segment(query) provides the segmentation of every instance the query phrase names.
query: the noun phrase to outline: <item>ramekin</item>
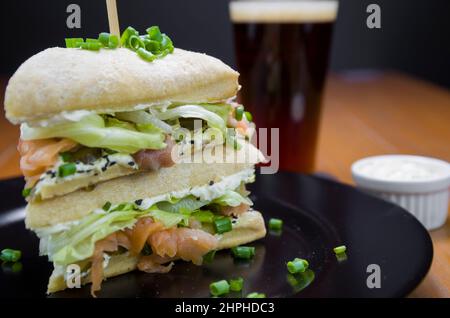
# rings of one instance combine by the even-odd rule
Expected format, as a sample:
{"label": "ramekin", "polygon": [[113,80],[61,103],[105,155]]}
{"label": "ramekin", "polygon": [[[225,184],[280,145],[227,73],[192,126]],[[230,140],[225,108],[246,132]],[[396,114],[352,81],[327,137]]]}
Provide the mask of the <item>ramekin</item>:
{"label": "ramekin", "polygon": [[[374,195],[403,207],[416,217],[428,230],[435,229],[443,225],[446,221],[448,210],[450,178],[450,164],[444,161],[428,157],[405,155],[384,155],[380,156],[369,157],[359,160],[352,164],[351,170],[353,179],[357,186],[363,190]],[[419,180],[389,180],[385,178],[370,176],[363,172],[362,167],[373,162],[385,158],[392,160],[412,160],[416,163],[433,169],[435,175],[431,178]]]}

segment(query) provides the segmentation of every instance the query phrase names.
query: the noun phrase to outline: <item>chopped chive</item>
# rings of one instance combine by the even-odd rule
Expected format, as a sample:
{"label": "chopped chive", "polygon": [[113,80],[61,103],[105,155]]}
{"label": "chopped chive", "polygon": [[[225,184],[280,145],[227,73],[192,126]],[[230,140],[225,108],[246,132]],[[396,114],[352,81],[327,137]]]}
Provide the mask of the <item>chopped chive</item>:
{"label": "chopped chive", "polygon": [[207,264],[211,263],[214,259],[215,255],[217,251],[218,250],[213,250],[211,251],[210,251],[206,254],[203,256],[203,262]]}
{"label": "chopped chive", "polygon": [[220,234],[231,231],[232,229],[232,224],[230,218],[226,217],[219,217],[221,218],[216,218],[213,223],[214,225],[215,231],[219,234]]}
{"label": "chopped chive", "polygon": [[111,207],[112,203],[111,205],[111,202],[107,201],[103,206],[102,208],[104,211],[108,211]]}
{"label": "chopped chive", "polygon": [[249,122],[252,122],[253,118],[252,114],[248,111],[245,111],[244,114],[246,118]]}
{"label": "chopped chive", "polygon": [[271,218],[269,221],[269,229],[275,231],[279,231],[281,230],[283,225],[283,221],[280,219],[275,218]]}
{"label": "chopped chive", "polygon": [[88,43],[101,43],[98,39],[88,38],[86,38],[85,42]]}
{"label": "chopped chive", "polygon": [[158,42],[153,40],[144,39],[143,41],[145,45],[145,49],[148,51],[153,52],[159,51],[161,48],[161,43]]}
{"label": "chopped chive", "polygon": [[143,48],[145,47],[145,43],[143,41],[140,37],[136,35],[133,35],[129,37],[128,42],[128,47],[133,50],[136,51],[141,48]]}
{"label": "chopped chive", "polygon": [[72,154],[69,152],[62,152],[64,153],[60,153],[60,156],[63,162],[68,162],[72,161]]}
{"label": "chopped chive", "polygon": [[260,293],[254,292],[249,294],[245,297],[248,298],[266,298],[266,295],[264,293]]}
{"label": "chopped chive", "polygon": [[150,62],[157,58],[158,57],[145,49],[141,47],[142,48],[137,49],[137,54],[143,59]]}
{"label": "chopped chive", "polygon": [[103,32],[99,34],[98,39],[98,40],[103,46],[108,47],[109,45],[109,39],[111,35],[109,34],[111,33]]}
{"label": "chopped chive", "polygon": [[32,188],[24,188],[22,191],[22,196],[25,198],[29,196],[31,194]]}
{"label": "chopped chive", "polygon": [[22,254],[20,250],[7,249],[3,249],[1,252],[0,257],[1,260],[5,262],[16,262],[21,259]]}
{"label": "chopped chive", "polygon": [[117,35],[110,35],[108,43],[108,47],[111,49],[114,49],[118,47],[119,45],[119,39]]}
{"label": "chopped chive", "polygon": [[232,253],[234,257],[234,258],[243,259],[252,259],[255,254],[255,247],[241,246],[237,246],[239,247],[235,247],[231,248]]}
{"label": "chopped chive", "polygon": [[242,105],[235,107],[235,117],[237,121],[241,121],[243,117],[244,111],[244,107]]}
{"label": "chopped chive", "polygon": [[146,31],[149,36],[151,40],[156,40],[154,41],[161,42],[163,39],[163,37],[158,26],[152,26],[147,29],[146,30]]}
{"label": "chopped chive", "polygon": [[242,290],[244,281],[242,277],[240,277],[236,279],[231,279],[229,282],[231,292],[232,291],[238,292]]}
{"label": "chopped chive", "polygon": [[130,26],[126,28],[122,34],[120,40],[120,45],[124,47],[128,47],[128,39],[133,35],[139,36],[137,35],[139,35],[138,31],[133,28],[133,27]]}
{"label": "chopped chive", "polygon": [[96,51],[100,50],[101,46],[101,43],[99,42],[87,42],[83,43],[79,43],[79,47],[82,49],[87,50]]}
{"label": "chopped chive", "polygon": [[333,249],[334,253],[337,254],[341,254],[346,252],[346,246],[344,245],[340,245],[342,246],[338,246],[334,248]]}
{"label": "chopped chive", "polygon": [[69,176],[75,174],[76,170],[76,164],[74,163],[67,163],[60,166],[59,165],[58,172],[58,176],[60,177],[64,177]]}
{"label": "chopped chive", "polygon": [[221,280],[210,284],[210,293],[214,296],[218,296],[223,295],[229,293],[230,287],[229,283],[225,280]]}
{"label": "chopped chive", "polygon": [[84,42],[83,38],[65,38],[66,49],[67,48],[74,48],[78,47],[77,44],[77,43],[81,43]]}
{"label": "chopped chive", "polygon": [[308,261],[299,258],[295,258],[293,261],[289,261],[287,264],[287,268],[290,273],[292,274],[304,272],[309,266],[309,265]]}
{"label": "chopped chive", "polygon": [[211,211],[205,210],[199,210],[192,213],[192,217],[198,221],[204,223],[213,223],[214,219],[214,215]]}
{"label": "chopped chive", "polygon": [[143,248],[141,252],[142,255],[147,256],[152,254],[152,250],[149,244],[147,243],[145,243]]}

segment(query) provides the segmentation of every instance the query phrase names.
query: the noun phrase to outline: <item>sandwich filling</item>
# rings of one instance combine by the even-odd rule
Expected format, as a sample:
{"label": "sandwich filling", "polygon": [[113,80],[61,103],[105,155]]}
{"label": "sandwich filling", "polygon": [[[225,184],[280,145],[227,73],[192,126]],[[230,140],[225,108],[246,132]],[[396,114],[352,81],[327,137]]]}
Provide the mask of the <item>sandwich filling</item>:
{"label": "sandwich filling", "polygon": [[216,183],[212,181],[205,185],[181,190],[150,198],[143,198],[135,201],[116,204],[106,202],[103,207],[96,210],[79,220],[44,228],[34,229],[40,238],[40,255],[47,255],[57,271],[64,273],[67,266],[71,264],[78,264],[85,275],[90,275],[92,283],[91,291],[93,294],[100,289],[103,278],[103,271],[108,265],[109,258],[114,255],[127,253],[138,258],[138,270],[154,273],[166,273],[173,267],[172,260],[179,259],[192,262],[197,265],[202,264],[203,258],[207,253],[216,250],[221,234],[231,231],[239,216],[248,211],[253,203],[248,197],[249,192],[245,188],[245,184],[254,181],[254,169],[247,169],[233,175],[225,177]]}
{"label": "sandwich filling", "polygon": [[[105,114],[98,114],[92,111],[79,111],[61,114],[54,118],[21,125],[21,137],[18,148],[21,156],[20,166],[26,180],[26,186],[23,193],[27,200],[46,199],[52,197],[40,190],[44,187],[56,185],[77,179],[90,178],[105,175],[111,170],[120,167],[131,171],[138,170],[157,170],[162,167],[169,167],[173,165],[172,148],[180,143],[185,143],[186,136],[180,133],[187,131],[191,133],[204,132],[209,128],[221,135],[223,141],[238,148],[241,140],[251,136],[253,126],[250,113],[244,112],[242,106],[232,102],[218,104],[198,104],[192,105],[176,104],[154,105],[133,111]],[[200,143],[204,144],[209,141],[202,139]],[[111,176],[99,179],[106,180],[115,176]]]}

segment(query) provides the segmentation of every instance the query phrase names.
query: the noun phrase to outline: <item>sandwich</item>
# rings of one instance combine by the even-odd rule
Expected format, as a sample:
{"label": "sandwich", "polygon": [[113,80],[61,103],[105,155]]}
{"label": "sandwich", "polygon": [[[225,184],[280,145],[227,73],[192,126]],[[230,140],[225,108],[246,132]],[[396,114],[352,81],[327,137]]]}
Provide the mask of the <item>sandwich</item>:
{"label": "sandwich", "polygon": [[[25,225],[40,238],[40,254],[48,256],[54,267],[48,286],[49,293],[66,289],[73,274],[70,269],[76,264],[82,284],[91,283],[92,296],[100,290],[103,280],[138,269],[150,273],[168,273],[178,259],[201,265],[204,258],[218,250],[231,248],[264,237],[266,230],[262,215],[253,209],[246,185],[255,179],[255,164],[264,161],[264,157],[250,141],[254,130],[251,115],[233,100],[239,88],[238,73],[217,59],[206,55],[174,48],[169,38],[155,27],[148,28],[147,35],[141,36],[129,27],[120,38],[121,48],[112,36],[104,33],[96,40],[71,39],[67,48],[52,48],[42,51],[23,63],[9,81],[5,97],[6,116],[11,122],[21,124],[21,134],[18,148],[21,155],[21,168],[27,182],[23,193],[27,200]],[[136,46],[132,40],[138,37],[144,46]]]}

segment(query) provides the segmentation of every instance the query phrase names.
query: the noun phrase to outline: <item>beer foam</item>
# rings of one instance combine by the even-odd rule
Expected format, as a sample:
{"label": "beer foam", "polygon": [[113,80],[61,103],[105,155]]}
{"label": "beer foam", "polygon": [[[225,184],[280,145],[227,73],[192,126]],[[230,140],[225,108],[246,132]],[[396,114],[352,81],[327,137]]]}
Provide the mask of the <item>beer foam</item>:
{"label": "beer foam", "polygon": [[304,1],[278,1],[270,0],[268,1],[232,1],[229,5],[231,21],[237,23],[294,23],[317,22],[331,22],[336,19],[338,4],[337,0],[322,1],[318,0],[314,1],[310,0]]}

